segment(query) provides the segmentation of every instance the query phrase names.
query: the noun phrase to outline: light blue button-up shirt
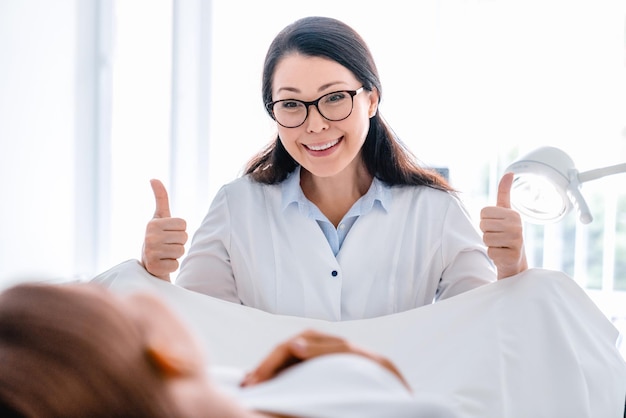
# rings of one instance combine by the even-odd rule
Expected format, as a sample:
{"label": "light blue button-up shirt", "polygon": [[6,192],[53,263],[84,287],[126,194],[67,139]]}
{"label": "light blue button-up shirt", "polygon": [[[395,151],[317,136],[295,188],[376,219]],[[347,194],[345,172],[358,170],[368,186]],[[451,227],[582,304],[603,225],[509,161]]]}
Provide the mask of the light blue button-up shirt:
{"label": "light blue button-up shirt", "polygon": [[337,228],[333,225],[317,206],[307,199],[302,190],[300,184],[300,167],[297,167],[295,171],[282,183],[282,192],[283,210],[293,203],[297,205],[302,215],[308,218],[316,220],[323,232],[335,256],[337,255],[346,237],[352,226],[361,215],[364,215],[371,211],[375,205],[386,211],[391,199],[391,195],[388,188],[384,187],[380,180],[374,178],[370,187],[366,193],[359,199],[355,203],[342,219]]}

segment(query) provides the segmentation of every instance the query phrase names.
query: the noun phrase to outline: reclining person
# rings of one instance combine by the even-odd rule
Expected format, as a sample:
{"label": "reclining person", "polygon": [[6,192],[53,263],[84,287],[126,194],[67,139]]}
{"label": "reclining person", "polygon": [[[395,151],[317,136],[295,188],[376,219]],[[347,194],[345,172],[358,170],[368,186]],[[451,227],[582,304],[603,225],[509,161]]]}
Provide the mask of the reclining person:
{"label": "reclining person", "polygon": [[[344,339],[310,330],[305,331],[280,345],[241,383],[242,391],[260,389],[265,381],[272,380],[289,370],[290,376],[286,384],[270,387],[269,397],[293,396],[293,379],[306,379],[316,373],[340,385],[343,379],[360,387],[344,387],[347,391],[361,390],[370,378],[374,384],[369,390],[381,394],[382,403],[369,396],[362,400],[366,408],[355,409],[348,405],[317,405],[315,412],[307,412],[304,404],[297,410],[274,410],[264,402],[258,407],[243,404],[223,390],[210,378],[201,347],[181,320],[159,299],[146,293],[118,295],[95,283],[58,285],[42,284],[19,284],[0,293],[0,416],[5,417],[161,417],[190,417],[243,418],[293,416],[314,416],[319,417],[380,416],[380,411],[392,411],[394,417],[412,416],[456,417],[443,403],[432,400],[416,400],[398,369],[387,359],[351,344]],[[332,368],[332,375],[325,375],[327,368]],[[298,375],[298,366],[304,371]]]}

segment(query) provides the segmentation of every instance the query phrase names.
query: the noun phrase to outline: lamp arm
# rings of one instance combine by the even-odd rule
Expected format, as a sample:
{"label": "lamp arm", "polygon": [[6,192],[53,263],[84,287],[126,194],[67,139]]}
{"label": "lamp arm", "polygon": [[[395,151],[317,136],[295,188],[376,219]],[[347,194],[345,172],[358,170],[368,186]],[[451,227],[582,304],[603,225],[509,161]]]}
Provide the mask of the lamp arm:
{"label": "lamp arm", "polygon": [[596,179],[610,175],[619,173],[626,172],[626,163],[621,163],[623,164],[619,164],[607,167],[591,170],[584,172],[578,174],[578,179],[580,183]]}
{"label": "lamp arm", "polygon": [[578,213],[580,221],[584,224],[588,224],[592,222],[593,218],[590,210],[580,190],[580,173],[578,173],[576,169],[570,169],[568,173],[569,179],[567,190],[568,197]]}

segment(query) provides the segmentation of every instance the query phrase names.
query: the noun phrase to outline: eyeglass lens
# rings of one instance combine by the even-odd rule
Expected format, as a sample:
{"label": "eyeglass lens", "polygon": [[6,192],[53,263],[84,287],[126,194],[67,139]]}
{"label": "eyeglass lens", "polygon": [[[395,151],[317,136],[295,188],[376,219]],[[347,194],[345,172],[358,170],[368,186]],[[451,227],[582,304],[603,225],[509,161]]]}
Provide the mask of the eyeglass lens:
{"label": "eyeglass lens", "polygon": [[[315,105],[319,113],[325,118],[331,121],[337,121],[345,119],[351,114],[353,106],[353,96],[347,91],[338,91],[322,96],[311,104]],[[293,99],[294,100],[282,100],[275,103],[272,110],[277,122],[286,127],[296,127],[302,125],[307,118],[309,109],[305,102]]]}

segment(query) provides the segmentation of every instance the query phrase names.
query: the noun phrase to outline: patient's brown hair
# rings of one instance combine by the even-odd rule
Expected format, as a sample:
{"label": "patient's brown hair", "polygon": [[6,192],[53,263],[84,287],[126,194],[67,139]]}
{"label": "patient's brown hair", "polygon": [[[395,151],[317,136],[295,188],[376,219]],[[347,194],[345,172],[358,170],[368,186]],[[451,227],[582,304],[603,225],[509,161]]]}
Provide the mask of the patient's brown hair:
{"label": "patient's brown hair", "polygon": [[93,284],[64,285],[20,284],[0,294],[0,417],[172,417],[179,416],[167,391],[165,381],[146,356],[144,336],[140,327],[121,313],[112,300],[105,296],[108,291]]}

